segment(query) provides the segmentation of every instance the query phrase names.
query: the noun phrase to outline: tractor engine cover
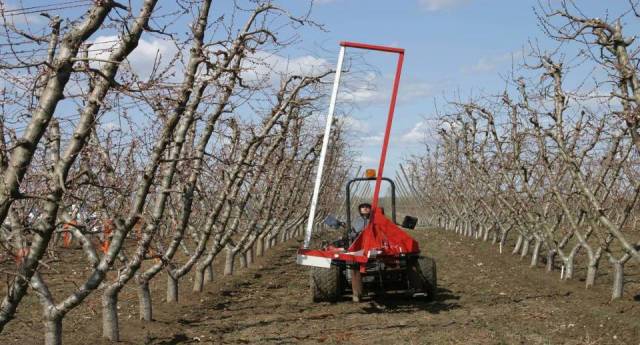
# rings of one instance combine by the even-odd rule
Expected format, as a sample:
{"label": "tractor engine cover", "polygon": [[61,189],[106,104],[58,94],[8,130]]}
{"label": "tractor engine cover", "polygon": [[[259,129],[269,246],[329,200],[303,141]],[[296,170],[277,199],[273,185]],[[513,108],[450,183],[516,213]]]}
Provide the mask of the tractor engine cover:
{"label": "tractor engine cover", "polygon": [[362,251],[363,254],[369,258],[377,256],[398,256],[401,254],[419,253],[420,251],[418,242],[391,221],[385,217],[381,210],[378,208],[373,211],[373,218],[348,249],[349,252],[357,252]]}

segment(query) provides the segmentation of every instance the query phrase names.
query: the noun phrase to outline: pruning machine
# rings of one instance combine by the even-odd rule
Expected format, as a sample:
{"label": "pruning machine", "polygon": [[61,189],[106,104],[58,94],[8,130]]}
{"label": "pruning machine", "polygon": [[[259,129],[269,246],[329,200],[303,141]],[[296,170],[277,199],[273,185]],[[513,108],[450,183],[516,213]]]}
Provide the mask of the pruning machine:
{"label": "pruning machine", "polygon": [[[313,301],[336,301],[345,293],[349,291],[351,275],[350,270],[356,269],[361,273],[364,290],[377,292],[402,291],[409,295],[420,294],[432,300],[435,296],[437,283],[435,260],[421,255],[419,244],[396,224],[395,195],[395,185],[392,180],[382,177],[404,57],[404,49],[351,42],[341,42],[339,55],[316,178],[310,208],[303,247],[297,251],[297,264],[311,266],[310,275],[310,292]],[[334,228],[345,227],[346,232],[351,228],[351,197],[350,188],[353,183],[365,181],[375,181],[371,214],[369,223],[351,244],[343,238],[330,244],[323,244],[321,249],[309,249],[324,165],[344,57],[346,48],[363,49],[398,54],[398,59],[378,171],[368,169],[364,178],[356,178],[349,181],[346,187],[346,223],[342,223],[329,216],[324,223]],[[392,219],[386,218],[382,210],[378,206],[380,187],[383,180],[391,184]],[[402,227],[414,228],[417,218],[406,216],[403,222]]]}

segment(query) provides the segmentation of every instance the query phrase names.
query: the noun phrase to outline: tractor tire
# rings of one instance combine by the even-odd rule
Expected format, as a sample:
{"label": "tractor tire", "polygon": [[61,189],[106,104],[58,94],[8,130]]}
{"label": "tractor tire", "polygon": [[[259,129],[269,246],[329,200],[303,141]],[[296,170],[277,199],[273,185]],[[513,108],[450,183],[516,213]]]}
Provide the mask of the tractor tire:
{"label": "tractor tire", "polygon": [[434,259],[430,257],[419,257],[417,262],[418,266],[418,271],[421,276],[424,291],[427,295],[427,299],[431,301],[435,299],[437,290],[437,274],[436,263]]}
{"label": "tractor tire", "polygon": [[312,267],[310,271],[310,293],[312,302],[336,302],[340,296],[342,291],[341,288],[341,276],[340,269],[334,265],[329,268]]}

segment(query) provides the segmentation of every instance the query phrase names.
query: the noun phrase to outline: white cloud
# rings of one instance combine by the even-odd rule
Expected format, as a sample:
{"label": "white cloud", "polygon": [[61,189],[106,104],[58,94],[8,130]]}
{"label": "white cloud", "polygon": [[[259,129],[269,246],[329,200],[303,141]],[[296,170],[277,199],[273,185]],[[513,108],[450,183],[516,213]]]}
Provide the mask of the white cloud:
{"label": "white cloud", "polygon": [[497,64],[499,60],[483,57],[479,59],[477,63],[473,65],[466,69],[467,71],[472,72],[480,72],[478,73],[489,72],[494,71],[497,66]]}
{"label": "white cloud", "polygon": [[408,144],[413,144],[422,142],[425,138],[428,131],[427,125],[425,121],[420,121],[415,124],[413,128],[412,128],[406,133],[401,136],[400,142]]}
{"label": "white cloud", "polygon": [[373,158],[369,156],[360,156],[355,159],[355,160],[362,165],[367,166],[369,166],[373,164],[377,164],[379,162],[379,158]]}
{"label": "white cloud", "polygon": [[[91,43],[92,45],[89,49],[89,58],[94,59],[107,60],[110,54],[111,50],[117,46],[118,40],[118,36],[113,35],[111,36],[99,36]],[[92,61],[91,65],[99,66],[99,63],[93,63]]]}
{"label": "white cloud", "polygon": [[107,122],[102,126],[105,131],[116,131],[121,129],[120,125],[114,122]]}
{"label": "white cloud", "polygon": [[463,71],[467,73],[484,73],[496,71],[500,67],[508,63],[516,62],[523,57],[524,53],[522,50],[513,52],[500,54],[488,57],[481,57],[476,63],[471,66],[464,67]]}
{"label": "white cloud", "polygon": [[384,134],[381,132],[382,133],[368,135],[363,137],[362,138],[361,140],[362,144],[366,145],[375,146],[379,146],[382,142],[384,138]]}
{"label": "white cloud", "polygon": [[379,103],[384,101],[384,100],[389,97],[378,90],[362,87],[364,88],[359,88],[352,91],[345,91],[340,94],[340,99],[341,101],[357,103]]}
{"label": "white cloud", "polygon": [[309,76],[318,75],[324,73],[332,68],[332,65],[325,59],[315,57],[309,55],[292,58],[284,57],[270,52],[259,51],[246,58],[243,64],[243,78],[248,81],[255,82],[271,82],[275,76],[294,75]]}
{"label": "white cloud", "polygon": [[439,131],[451,132],[460,130],[461,126],[459,123],[455,122],[441,121],[440,119],[432,118],[428,118],[415,123],[412,128],[400,136],[398,142],[399,144],[410,145],[429,143],[439,140]]}
{"label": "white cloud", "polygon": [[[159,69],[161,70],[167,67],[172,61],[178,51],[173,42],[154,38],[149,41],[141,37],[136,48],[127,58],[133,71],[143,80],[147,80],[153,71],[154,63],[159,59]],[[103,60],[107,60],[112,50],[116,47],[119,42],[118,36],[113,35],[111,36],[99,36],[92,42],[93,44],[89,50],[89,57],[94,59]],[[98,61],[92,62],[93,67],[98,67],[101,63]]]}
{"label": "white cloud", "polygon": [[[339,100],[342,101],[351,102],[361,104],[373,104],[386,103],[390,102],[393,83],[392,78],[376,78],[372,80],[366,80],[354,86],[348,87],[340,93]],[[401,79],[398,96],[398,101],[403,102],[409,102],[432,96],[436,88],[433,85],[425,82],[412,80],[402,81]]]}
{"label": "white cloud", "polygon": [[399,100],[405,102],[422,99],[424,98],[433,96],[435,89],[434,85],[425,82],[415,81],[409,81],[403,84],[401,81],[399,93]]}
{"label": "white cloud", "polygon": [[443,130],[443,131],[447,132],[451,131],[453,127],[457,128],[458,126],[457,122],[452,125],[452,123],[447,121],[440,123],[439,129]]}
{"label": "white cloud", "polygon": [[160,68],[166,67],[169,62],[173,59],[177,52],[177,47],[172,42],[158,39],[154,39],[150,41],[142,39],[138,42],[138,46],[128,58],[135,71],[144,78],[149,76],[151,72],[152,66],[157,57],[160,61]]}
{"label": "white cloud", "polygon": [[368,123],[362,120],[349,116],[345,116],[337,119],[343,125],[345,130],[350,132],[363,133],[367,133],[370,131],[370,127]]}
{"label": "white cloud", "polygon": [[383,137],[383,132],[371,129],[370,123],[366,120],[357,118],[350,116],[344,116],[337,119],[342,125],[349,137],[353,139],[353,143],[359,146],[378,146],[382,143]]}
{"label": "white cloud", "polygon": [[381,89],[382,81],[378,74],[372,72],[368,72],[363,75],[346,73],[342,78],[340,92],[338,99],[342,101],[354,103],[379,103],[384,101],[388,96],[388,94],[384,94]]}
{"label": "white cloud", "polygon": [[452,122],[448,121],[443,121],[438,124],[436,128],[437,130],[441,130],[445,132],[450,132],[452,131],[457,132],[461,130],[462,128],[462,124],[456,120]]}
{"label": "white cloud", "polygon": [[419,5],[424,9],[428,11],[436,11],[453,8],[463,6],[469,4],[472,0],[418,0]]}

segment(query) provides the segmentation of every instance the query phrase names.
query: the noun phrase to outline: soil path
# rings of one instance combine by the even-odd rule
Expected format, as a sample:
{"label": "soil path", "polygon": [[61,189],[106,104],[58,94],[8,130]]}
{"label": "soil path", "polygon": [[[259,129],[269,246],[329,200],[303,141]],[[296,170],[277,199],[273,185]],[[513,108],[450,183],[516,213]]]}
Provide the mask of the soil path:
{"label": "soil path", "polygon": [[266,259],[263,270],[246,272],[212,296],[207,305],[194,310],[187,318],[182,319],[184,343],[194,340],[204,342],[238,344],[252,343],[269,344],[321,343],[326,344],[599,344],[640,344],[640,302],[631,299],[609,304],[607,290],[584,290],[581,282],[562,282],[553,274],[547,274],[541,268],[531,269],[508,254],[500,255],[486,243],[472,242],[441,231],[414,232],[426,252],[437,259],[439,279],[439,296],[434,303],[405,298],[367,299],[361,303],[354,303],[346,299],[339,303],[310,303],[308,296],[308,276],[306,270],[294,264],[296,245],[285,246]]}
{"label": "soil path", "polygon": [[[337,344],[640,344],[640,298],[626,291],[625,299],[612,303],[608,301],[608,283],[586,291],[581,281],[559,281],[556,273],[546,274],[543,268],[531,268],[507,253],[500,255],[490,244],[463,239],[454,234],[433,230],[422,230],[411,233],[420,241],[423,252],[436,259],[438,266],[439,296],[432,302],[395,296],[382,299],[369,297],[360,303],[352,303],[348,297],[338,303],[310,303],[308,295],[308,270],[295,264],[295,253],[299,244],[292,242],[280,245],[258,261],[255,267],[238,271],[237,275],[216,279],[203,294],[192,294],[186,281],[182,287],[182,301],[178,304],[157,303],[154,310],[157,320],[151,323],[137,321],[135,291],[130,291],[131,298],[121,302],[122,344]],[[64,325],[64,344],[111,344],[100,336],[99,309],[92,312],[81,309],[73,313]],[[18,322],[4,336],[3,344],[38,344],[42,339],[38,319],[32,319],[27,327]],[[162,286],[155,286],[155,296],[162,295]],[[637,291],[638,283],[629,285]]]}

